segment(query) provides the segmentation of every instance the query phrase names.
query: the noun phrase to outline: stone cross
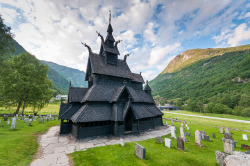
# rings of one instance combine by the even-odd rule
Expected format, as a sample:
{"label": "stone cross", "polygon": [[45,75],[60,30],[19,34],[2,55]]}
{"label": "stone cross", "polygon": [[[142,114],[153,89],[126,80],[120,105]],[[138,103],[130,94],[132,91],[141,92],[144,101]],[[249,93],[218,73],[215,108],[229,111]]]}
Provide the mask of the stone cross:
{"label": "stone cross", "polygon": [[135,155],[139,158],[141,159],[145,159],[146,149],[140,145],[136,143],[135,144]]}
{"label": "stone cross", "polygon": [[230,133],[229,128],[227,127],[225,127],[225,133]]}
{"label": "stone cross", "polygon": [[213,138],[216,138],[216,136],[214,132],[213,133]]}
{"label": "stone cross", "polygon": [[12,120],[12,123],[10,129],[15,129],[16,120],[15,116]]}
{"label": "stone cross", "polygon": [[165,138],[165,146],[169,148],[172,148],[172,140],[168,138]]}
{"label": "stone cross", "polygon": [[171,138],[172,138],[176,139],[176,135],[175,130],[176,130],[175,126],[171,126]]}
{"label": "stone cross", "polygon": [[157,143],[161,144],[162,143],[163,143],[162,137],[160,136],[158,136],[156,142]]}
{"label": "stone cross", "polygon": [[249,141],[248,140],[248,138],[246,134],[241,135],[243,136],[243,140]]}
{"label": "stone cross", "polygon": [[223,138],[222,139],[224,147],[224,152],[226,153],[233,154],[234,148],[234,140],[228,139],[226,139],[225,137]]}
{"label": "stone cross", "polygon": [[220,127],[220,133],[222,133],[223,135],[224,131],[224,127]]}
{"label": "stone cross", "polygon": [[184,142],[188,142],[187,141],[185,134],[184,128],[182,124],[180,127],[180,132],[181,138],[182,138]]}
{"label": "stone cross", "polygon": [[183,150],[185,150],[184,146],[184,142],[182,138],[180,137],[178,137],[177,140],[177,149],[185,151]]}
{"label": "stone cross", "polygon": [[195,144],[198,146],[202,147],[203,145],[202,144],[202,140],[201,135],[198,129],[197,131],[196,129],[195,134]]}

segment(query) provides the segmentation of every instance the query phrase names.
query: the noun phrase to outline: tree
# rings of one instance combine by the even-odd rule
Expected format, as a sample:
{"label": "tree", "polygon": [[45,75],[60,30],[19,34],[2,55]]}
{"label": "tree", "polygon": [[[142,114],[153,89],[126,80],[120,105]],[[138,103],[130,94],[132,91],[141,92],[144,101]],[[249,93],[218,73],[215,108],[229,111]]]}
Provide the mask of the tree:
{"label": "tree", "polygon": [[47,70],[48,72],[48,67],[40,63],[40,61],[33,56],[28,53],[23,53],[13,58],[13,60],[7,62],[8,66],[3,72],[2,78],[2,82],[3,86],[2,91],[4,97],[4,101],[5,105],[13,104],[17,105],[17,108],[15,114],[18,114],[20,108],[23,107],[22,113],[23,115],[24,110],[27,106],[31,106],[35,111],[35,109],[39,110],[44,107],[45,104],[47,104],[53,95],[53,91],[49,88],[52,86],[52,82],[48,79]]}
{"label": "tree", "polygon": [[0,57],[1,57],[5,54],[7,53],[14,52],[15,48],[14,50],[14,45],[12,37],[13,36],[11,32],[10,33],[11,28],[4,24],[3,20],[0,14]]}

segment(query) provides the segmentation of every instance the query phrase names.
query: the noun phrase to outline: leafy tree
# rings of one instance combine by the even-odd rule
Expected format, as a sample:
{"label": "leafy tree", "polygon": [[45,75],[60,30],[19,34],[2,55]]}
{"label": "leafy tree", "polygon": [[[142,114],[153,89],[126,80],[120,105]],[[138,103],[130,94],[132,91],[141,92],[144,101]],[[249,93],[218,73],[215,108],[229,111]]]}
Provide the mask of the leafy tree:
{"label": "leafy tree", "polygon": [[212,113],[213,111],[213,109],[215,105],[215,103],[211,102],[207,104],[205,108],[205,112],[208,113]]}
{"label": "leafy tree", "polygon": [[200,114],[203,110],[203,103],[202,102],[198,102],[197,104],[197,108],[200,112]]}
{"label": "leafy tree", "polygon": [[48,103],[52,96],[54,92],[49,88],[52,86],[52,82],[48,79],[47,70],[48,72],[48,67],[40,63],[40,61],[33,56],[28,53],[23,53],[13,58],[13,61],[9,61],[5,64],[8,64],[6,68],[3,72],[2,78],[2,82],[3,86],[2,91],[4,98],[4,103],[7,105],[11,104],[12,105],[17,104],[17,108],[15,114],[18,114],[20,108],[23,106],[22,115],[26,106],[32,106],[34,111],[35,109],[39,110],[44,107],[44,105]]}
{"label": "leafy tree", "polygon": [[250,96],[246,94],[242,94],[240,98],[239,105],[245,107],[250,107]]}
{"label": "leafy tree", "polygon": [[12,39],[12,35],[13,36],[11,32],[10,33],[11,28],[4,24],[3,20],[0,14],[0,57],[1,57],[5,54],[7,53],[14,52],[14,44]]}
{"label": "leafy tree", "polygon": [[241,113],[242,116],[245,116],[250,117],[250,107],[246,107],[248,108],[243,109]]}

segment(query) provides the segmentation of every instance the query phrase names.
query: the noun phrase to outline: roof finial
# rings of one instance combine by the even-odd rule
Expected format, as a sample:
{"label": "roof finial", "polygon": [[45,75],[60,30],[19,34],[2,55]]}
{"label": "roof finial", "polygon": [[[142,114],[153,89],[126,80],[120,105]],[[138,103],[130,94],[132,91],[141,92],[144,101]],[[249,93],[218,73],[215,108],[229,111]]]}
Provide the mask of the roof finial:
{"label": "roof finial", "polygon": [[87,48],[89,52],[89,54],[92,54],[92,49],[85,43],[80,42],[86,47],[87,47]]}
{"label": "roof finial", "polygon": [[109,24],[111,24],[111,10],[109,10]]}
{"label": "roof finial", "polygon": [[129,53],[125,55],[124,58],[124,62],[126,62],[127,58],[131,53]]}
{"label": "roof finial", "polygon": [[70,80],[70,85],[69,85],[71,88],[71,82]]}
{"label": "roof finial", "polygon": [[146,84],[148,84],[148,80],[146,80]]}

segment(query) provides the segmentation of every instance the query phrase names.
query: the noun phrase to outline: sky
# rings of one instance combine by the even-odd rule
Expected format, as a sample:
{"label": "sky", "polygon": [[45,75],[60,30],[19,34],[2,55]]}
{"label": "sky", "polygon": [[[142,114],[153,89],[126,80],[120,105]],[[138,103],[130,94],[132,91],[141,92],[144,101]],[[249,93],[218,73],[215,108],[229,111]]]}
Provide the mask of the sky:
{"label": "sky", "polygon": [[119,59],[123,59],[125,54],[131,53],[127,60],[127,62],[132,72],[139,73],[141,72],[145,80],[152,80],[166,67],[173,57],[189,49],[202,48],[212,48],[229,47],[247,44],[250,44],[250,0],[145,0],[72,0],[0,0],[0,13],[4,19],[4,23],[11,27],[16,41],[24,47],[29,52],[34,55],[39,59],[53,62],[84,71],[86,70],[88,55],[88,51],[80,42],[87,43],[95,53],[99,53],[101,39],[97,36],[96,30],[106,37],[109,18],[109,9],[112,14],[111,21],[115,40],[123,40],[118,46],[120,53]]}

